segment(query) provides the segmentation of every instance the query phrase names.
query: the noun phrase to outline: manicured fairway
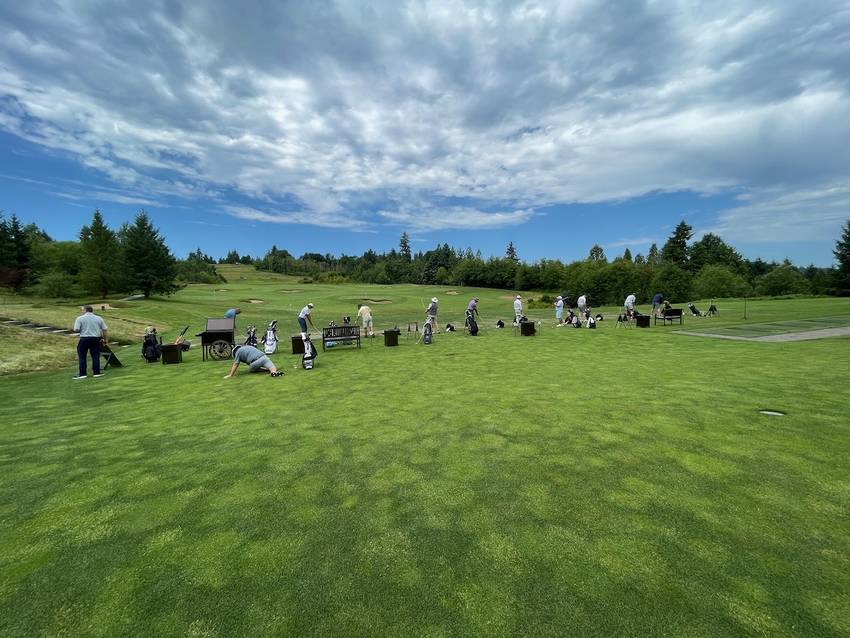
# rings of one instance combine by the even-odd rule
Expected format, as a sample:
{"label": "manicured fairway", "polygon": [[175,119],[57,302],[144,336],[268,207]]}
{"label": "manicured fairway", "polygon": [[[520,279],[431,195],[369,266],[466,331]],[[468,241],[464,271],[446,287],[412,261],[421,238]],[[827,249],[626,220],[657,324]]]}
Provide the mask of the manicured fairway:
{"label": "manicured fairway", "polygon": [[[181,366],[144,365],[126,348],[127,367],[99,379],[72,382],[70,370],[0,377],[0,635],[387,636],[845,636],[850,634],[850,443],[846,391],[850,370],[850,338],[773,345],[684,337],[667,328],[618,330],[607,318],[597,331],[545,328],[539,336],[525,339],[489,326],[511,306],[504,291],[480,291],[485,329],[479,338],[440,334],[428,348],[402,336],[400,348],[384,348],[381,342],[320,353],[316,370],[304,372],[285,348],[274,358],[288,373],[279,379],[243,374],[225,382],[227,362],[202,362],[194,349]],[[393,301],[372,306],[380,323],[401,325],[421,314],[418,298],[438,294],[448,313],[462,313],[470,291],[446,296],[447,288],[327,286],[303,294],[278,292],[298,285],[234,269],[227,297],[209,287],[193,287],[168,300],[152,300],[118,310],[128,327],[148,320],[172,331],[242,299],[265,299],[265,304],[246,305],[240,324],[279,318],[284,338],[295,326],[289,311],[311,299],[333,319],[362,297]],[[763,322],[850,314],[847,300],[750,301],[750,311]],[[698,320],[700,329],[741,323],[739,302],[720,302],[721,318]],[[786,412],[784,417],[762,416],[760,408]]]}
{"label": "manicured fairway", "polygon": [[721,335],[747,337],[758,337],[790,333],[795,333],[850,326],[850,315],[835,315],[837,316],[819,317],[762,323],[755,323],[745,322],[739,325],[723,327],[716,327],[703,323],[691,328],[703,333]]}

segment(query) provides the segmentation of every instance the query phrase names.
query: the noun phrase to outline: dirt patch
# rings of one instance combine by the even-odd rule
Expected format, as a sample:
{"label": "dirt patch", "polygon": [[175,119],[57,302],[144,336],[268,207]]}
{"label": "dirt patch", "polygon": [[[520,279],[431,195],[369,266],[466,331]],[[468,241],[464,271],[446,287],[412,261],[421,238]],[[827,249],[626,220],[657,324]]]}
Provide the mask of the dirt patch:
{"label": "dirt patch", "polygon": [[95,311],[100,310],[111,310],[120,309],[113,306],[112,306],[108,303],[102,303],[98,304],[90,304]]}
{"label": "dirt patch", "polygon": [[285,293],[298,293],[303,291],[299,289],[292,289],[290,290],[280,290],[280,292]]}
{"label": "dirt patch", "polygon": [[393,302],[387,299],[368,299],[364,298],[359,301],[369,304],[379,305],[392,304]]}
{"label": "dirt patch", "polygon": [[[515,294],[513,295],[503,295],[498,298],[511,301],[515,300],[516,296]],[[524,299],[522,300],[526,301],[529,299]]]}
{"label": "dirt patch", "polygon": [[452,295],[452,296],[461,294],[459,292],[454,290],[450,290],[445,292],[446,295]]}
{"label": "dirt patch", "polygon": [[216,292],[226,292],[229,290],[227,289],[217,289]]}
{"label": "dirt patch", "polygon": [[252,304],[260,304],[264,303],[264,300],[256,299],[249,299],[241,301]]}

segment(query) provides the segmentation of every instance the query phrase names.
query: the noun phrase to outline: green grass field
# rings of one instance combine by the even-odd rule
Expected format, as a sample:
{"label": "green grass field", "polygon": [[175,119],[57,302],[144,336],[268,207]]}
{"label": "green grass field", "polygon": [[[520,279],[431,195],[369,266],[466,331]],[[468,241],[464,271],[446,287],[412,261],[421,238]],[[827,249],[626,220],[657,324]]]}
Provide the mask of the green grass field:
{"label": "green grass field", "polygon": [[[73,367],[0,377],[0,636],[246,636],[250,635],[345,636],[850,636],[850,443],[846,391],[850,367],[850,338],[770,344],[683,337],[672,327],[615,329],[611,308],[597,331],[552,328],[549,311],[531,312],[545,323],[539,336],[524,339],[491,324],[512,314],[509,292],[408,286],[317,286],[234,267],[225,270],[229,284],[191,287],[170,298],[131,302],[103,313],[117,336],[130,339],[148,322],[171,334],[188,323],[192,334],[229,306],[242,305],[239,327],[279,319],[282,348],[274,358],[287,374],[282,378],[243,374],[225,381],[228,362],[203,362],[194,348],[180,366],[145,365],[135,345],[120,351],[127,366],[98,379],[71,381]],[[298,308],[313,300],[317,325],[355,312],[358,299],[371,299],[379,328],[421,319],[420,298],[440,297],[440,320],[462,325],[463,309],[472,293],[481,296],[482,335],[442,334],[427,348],[402,335],[400,348],[384,348],[381,341],[319,353],[316,370],[302,371],[286,346]],[[795,299],[749,302],[750,324],[850,315],[850,300]],[[0,309],[2,316],[71,322],[76,308],[17,298]],[[685,319],[685,330],[742,326],[742,302],[721,299],[718,319]],[[74,340],[43,336],[57,346],[73,348]],[[6,357],[16,339],[0,332]],[[764,417],[761,408],[787,412],[785,417]]]}

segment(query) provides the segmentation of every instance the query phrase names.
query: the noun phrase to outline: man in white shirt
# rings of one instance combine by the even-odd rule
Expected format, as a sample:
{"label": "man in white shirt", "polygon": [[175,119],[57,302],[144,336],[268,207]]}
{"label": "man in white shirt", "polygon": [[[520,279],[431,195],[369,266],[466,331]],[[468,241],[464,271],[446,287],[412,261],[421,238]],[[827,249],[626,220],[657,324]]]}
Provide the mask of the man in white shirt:
{"label": "man in white shirt", "polygon": [[514,324],[518,325],[523,314],[522,304],[521,299],[521,295],[516,295],[513,305],[514,309],[515,317]]}
{"label": "man in white shirt", "polygon": [[435,296],[431,301],[426,310],[426,322],[429,322],[431,325],[432,331],[436,331],[437,329],[438,299]]}
{"label": "man in white shirt", "polygon": [[309,321],[311,327],[315,328],[315,327],[312,321],[311,314],[314,304],[309,302],[300,312],[298,316],[298,320],[301,330],[302,338],[308,334],[307,329],[307,321]]}
{"label": "man in white shirt", "polygon": [[584,317],[586,310],[586,305],[587,301],[586,298],[586,294],[583,294],[578,298],[577,303],[578,314],[580,317]]}
{"label": "man in white shirt", "polygon": [[93,314],[93,308],[88,305],[82,309],[83,313],[74,322],[74,332],[79,332],[79,340],[77,346],[77,351],[79,363],[79,373],[72,378],[77,379],[85,379],[87,375],[87,354],[91,353],[94,378],[103,376],[100,369],[101,344],[106,342],[107,336],[107,326],[100,316]]}
{"label": "man in white shirt", "polygon": [[636,299],[636,294],[632,293],[627,296],[624,303],[624,307],[627,313],[631,314],[634,310]]}
{"label": "man in white shirt", "polygon": [[369,337],[373,337],[373,323],[370,306],[358,304],[358,309],[357,318],[360,322],[364,330],[366,330]]}

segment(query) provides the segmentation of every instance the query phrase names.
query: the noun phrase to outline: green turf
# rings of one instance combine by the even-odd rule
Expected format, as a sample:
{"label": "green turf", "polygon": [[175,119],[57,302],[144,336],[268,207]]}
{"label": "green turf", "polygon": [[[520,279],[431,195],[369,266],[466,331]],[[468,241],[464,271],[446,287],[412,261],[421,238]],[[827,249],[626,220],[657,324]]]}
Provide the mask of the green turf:
{"label": "green turf", "polygon": [[718,327],[707,322],[690,325],[688,329],[710,334],[745,337],[757,337],[782,334],[795,333],[850,326],[850,315],[837,315],[833,316],[808,318],[761,323],[745,322],[738,325],[723,327]]}
{"label": "green turf", "polygon": [[[274,357],[288,374],[280,379],[244,374],[226,381],[227,362],[202,362],[194,349],[181,366],[145,365],[125,348],[127,367],[99,379],[71,381],[71,370],[0,377],[0,635],[115,635],[684,636],[841,636],[850,634],[846,602],[850,584],[850,436],[845,385],[850,371],[850,339],[771,344],[680,338],[671,327],[623,331],[606,319],[597,331],[546,328],[535,338],[489,329],[489,320],[510,314],[505,292],[481,291],[487,329],[479,338],[442,334],[427,348],[403,337],[397,349],[371,344],[321,353],[315,370],[306,373],[286,351]],[[201,286],[119,311],[130,320],[153,320],[172,328],[243,299],[262,298],[239,322],[281,319],[284,337],[295,325],[287,312],[311,299],[333,319],[362,296],[391,299],[394,304],[372,305],[380,324],[406,321],[406,314],[420,314],[418,299],[438,292],[447,314],[462,311],[467,295],[445,296],[446,288],[327,286],[304,294],[274,292],[297,285],[236,270],[226,295]],[[848,314],[843,300],[751,301],[750,313],[766,321]],[[741,304],[720,302],[721,316],[696,325],[731,326],[741,322]],[[788,413],[780,418],[759,415],[763,407]]]}

